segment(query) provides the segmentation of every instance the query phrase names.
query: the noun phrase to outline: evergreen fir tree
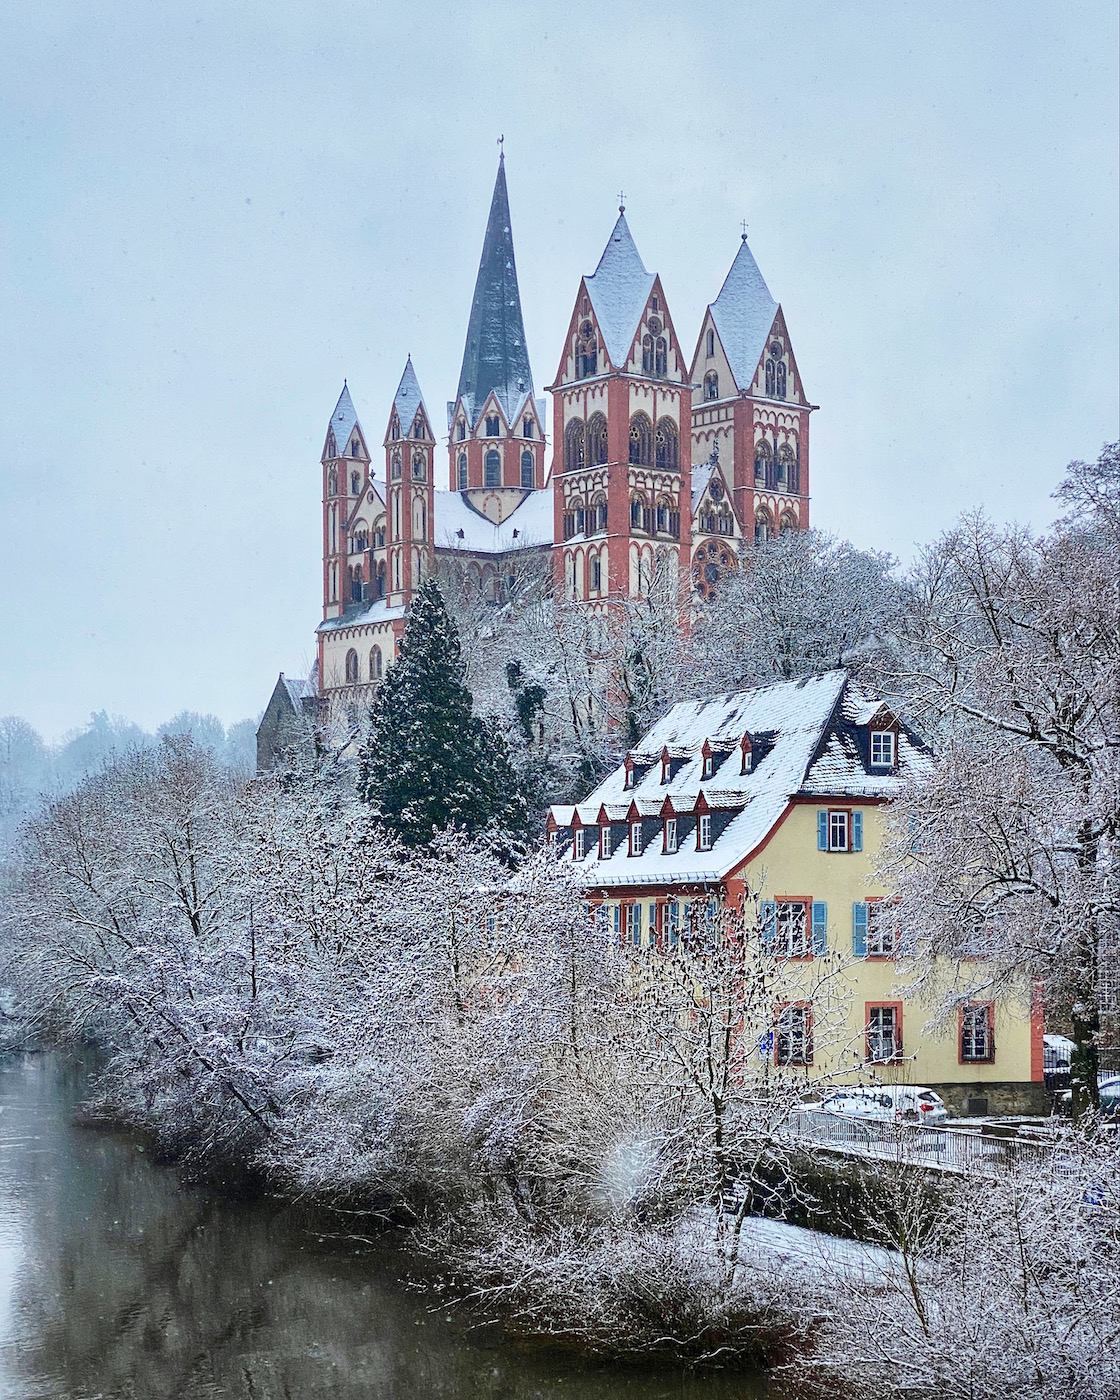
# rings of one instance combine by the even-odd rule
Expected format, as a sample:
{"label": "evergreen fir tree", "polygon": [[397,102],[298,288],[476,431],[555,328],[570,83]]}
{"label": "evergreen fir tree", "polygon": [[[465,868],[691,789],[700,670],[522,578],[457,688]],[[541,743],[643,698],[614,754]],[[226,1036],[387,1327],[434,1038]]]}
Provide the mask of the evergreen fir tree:
{"label": "evergreen fir tree", "polygon": [[508,853],[522,843],[529,826],[527,807],[498,727],[473,717],[471,693],[464,683],[459,635],[435,580],[427,580],[414,596],[397,660],[388,671],[371,709],[369,738],[363,748],[359,786],[362,797],[378,811],[383,825],[413,849],[431,842],[434,833],[448,828],[487,835]]}

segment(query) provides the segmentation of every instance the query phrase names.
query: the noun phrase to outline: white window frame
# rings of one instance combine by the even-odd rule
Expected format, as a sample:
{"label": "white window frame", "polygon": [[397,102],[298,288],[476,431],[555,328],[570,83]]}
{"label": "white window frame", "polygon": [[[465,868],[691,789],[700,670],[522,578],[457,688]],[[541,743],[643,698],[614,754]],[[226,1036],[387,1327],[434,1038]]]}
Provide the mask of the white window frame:
{"label": "white window frame", "polygon": [[[846,852],[850,850],[851,842],[851,813],[845,809],[829,809],[828,814],[828,852]],[[842,842],[837,838],[841,829],[843,834]]]}
{"label": "white window frame", "polygon": [[629,837],[630,835],[630,856],[639,856],[642,854],[643,844],[642,824],[640,820],[630,823]]}
{"label": "white window frame", "polygon": [[[812,1061],[812,1034],[811,1007],[804,1004],[791,1004],[781,1008],[777,1013],[774,1036],[774,1065],[795,1067],[811,1065]],[[783,1038],[787,1041],[787,1048],[784,1055],[781,1049]]]}
{"label": "white window frame", "polygon": [[697,829],[697,850],[702,851],[709,851],[712,845],[711,836],[711,815],[707,813],[699,814]]}
{"label": "white window frame", "polygon": [[599,838],[599,859],[609,859],[611,856],[611,828],[609,822],[600,827]]}
{"label": "white window frame", "polygon": [[[990,1063],[994,1060],[992,1026],[992,1008],[987,1002],[963,1007],[960,1030],[960,1060],[962,1064],[973,1064]],[[977,1038],[975,1029],[969,1029],[969,1018],[982,1018],[983,1026],[983,1054],[975,1053]],[[966,1036],[970,1040],[973,1047],[973,1053],[965,1054]]]}
{"label": "white window frame", "polygon": [[775,932],[774,951],[781,957],[793,959],[806,958],[812,956],[812,932],[809,906],[799,900],[777,900],[775,906]]}
{"label": "white window frame", "polygon": [[[869,1063],[889,1063],[897,1059],[900,1053],[898,1017],[897,1007],[889,1005],[872,1005],[869,1009],[867,1029],[866,1030]],[[884,1028],[887,1015],[890,1019],[890,1028],[889,1032]],[[883,1053],[888,1045],[889,1035],[889,1053]],[[879,1024],[875,1030],[876,1017]]]}
{"label": "white window frame", "polygon": [[[895,736],[893,730],[872,730],[870,736],[870,763],[872,767],[881,768],[893,768],[895,761]],[[878,745],[881,754],[876,758],[876,749]]]}
{"label": "white window frame", "polygon": [[581,827],[577,827],[573,832],[573,860],[582,860],[585,856],[585,830]]}
{"label": "white window frame", "polygon": [[675,950],[680,944],[681,919],[681,906],[679,901],[673,900],[667,902],[665,906],[664,923],[665,940],[668,947]]}
{"label": "white window frame", "polygon": [[866,944],[866,956],[870,958],[894,958],[896,950],[896,930],[884,916],[886,912],[883,900],[869,900],[866,905],[867,919]]}
{"label": "white window frame", "polygon": [[664,841],[664,853],[676,853],[678,849],[677,818],[665,818]]}
{"label": "white window frame", "polygon": [[634,947],[640,947],[642,943],[642,905],[639,900],[626,905],[626,920],[625,935],[627,943]]}

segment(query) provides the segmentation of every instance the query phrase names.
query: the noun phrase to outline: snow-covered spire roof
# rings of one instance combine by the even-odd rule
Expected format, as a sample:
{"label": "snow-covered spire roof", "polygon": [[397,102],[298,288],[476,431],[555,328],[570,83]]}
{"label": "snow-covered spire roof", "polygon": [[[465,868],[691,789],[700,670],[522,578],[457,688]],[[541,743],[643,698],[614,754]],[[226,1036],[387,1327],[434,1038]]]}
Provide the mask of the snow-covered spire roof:
{"label": "snow-covered spire roof", "polygon": [[622,209],[594,273],[585,282],[612,365],[618,370],[625,364],[635,333],[655,280],[654,275],[646,270],[629,230]]}
{"label": "snow-covered spire roof", "polygon": [[457,397],[465,400],[473,420],[491,391],[497,393],[507,418],[511,422],[518,405],[534,389],[527,350],[515,262],[503,153],[500,159],[485,236],[468,327]]}
{"label": "snow-covered spire roof", "polygon": [[355,426],[361,431],[356,412],[349,393],[346,380],[330,420],[329,429],[334,436],[336,451],[340,456],[345,453],[351,434]]}
{"label": "snow-covered spire roof", "polygon": [[717,298],[709,308],[738,388],[745,391],[753,380],[778,309],[757,265],[744,234],[738,251]]}
{"label": "snow-covered spire roof", "polygon": [[407,432],[414,422],[418,407],[423,407],[426,424],[431,422],[411,360],[409,356],[394,398],[393,406],[403,431]]}

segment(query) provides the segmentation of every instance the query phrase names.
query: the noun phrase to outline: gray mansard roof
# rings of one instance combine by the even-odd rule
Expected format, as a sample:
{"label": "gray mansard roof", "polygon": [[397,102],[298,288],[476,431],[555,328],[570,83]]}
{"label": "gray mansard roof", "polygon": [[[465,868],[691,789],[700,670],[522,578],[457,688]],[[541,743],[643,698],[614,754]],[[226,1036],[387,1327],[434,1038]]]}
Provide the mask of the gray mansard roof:
{"label": "gray mansard roof", "polygon": [[[929,750],[903,726],[899,726],[897,762],[890,771],[871,769],[866,724],[883,706],[855,689],[842,669],[699,701],[680,702],[650,731],[630,757],[633,764],[632,786],[627,786],[627,766],[620,766],[577,806],[554,806],[550,813],[558,829],[570,828],[578,815],[580,825],[595,828],[603,808],[610,822],[625,823],[634,805],[640,818],[655,821],[668,812],[681,818],[695,814],[699,800],[713,815],[713,842],[709,851],[698,851],[694,840],[683,841],[677,852],[663,853],[661,838],[648,835],[642,855],[631,856],[625,840],[604,860],[591,840],[582,867],[591,887],[715,881],[732,872],[766,841],[794,797],[863,801],[890,798],[904,781],[930,763]],[[704,778],[704,744],[712,755],[712,776]],[[743,765],[743,735],[749,735],[751,761]],[[664,783],[662,756],[669,755]]]}

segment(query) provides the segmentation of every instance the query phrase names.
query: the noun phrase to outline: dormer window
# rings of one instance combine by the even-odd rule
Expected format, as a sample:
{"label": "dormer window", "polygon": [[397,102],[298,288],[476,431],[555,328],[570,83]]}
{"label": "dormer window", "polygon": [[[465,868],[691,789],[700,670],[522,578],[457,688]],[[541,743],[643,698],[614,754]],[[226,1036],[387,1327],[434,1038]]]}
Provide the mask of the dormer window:
{"label": "dormer window", "polygon": [[661,758],[661,784],[664,785],[670,781],[671,767],[670,757],[666,748],[662,753]]}
{"label": "dormer window", "polygon": [[676,853],[678,847],[677,820],[674,816],[664,820],[664,853],[669,854]]}
{"label": "dormer window", "polygon": [[485,420],[485,435],[488,437],[498,437],[500,434],[500,420],[498,416],[487,416]]}
{"label": "dormer window", "polygon": [[585,830],[581,827],[576,827],[573,832],[573,860],[583,860],[585,855]]}
{"label": "dormer window", "polygon": [[527,439],[533,439],[535,435],[534,428],[534,424],[531,418],[526,417],[523,421],[523,437]]}
{"label": "dormer window", "polygon": [[715,766],[715,756],[706,742],[702,754],[703,761],[702,772],[702,779],[709,779],[714,776]]}
{"label": "dormer window", "polygon": [[697,851],[709,851],[712,845],[711,834],[711,816],[708,812],[699,815],[697,831]]}
{"label": "dormer window", "polygon": [[634,762],[631,755],[627,755],[624,764],[624,790],[629,790],[635,785],[634,780]]}
{"label": "dormer window", "polygon": [[745,733],[740,743],[741,755],[741,767],[740,771],[741,775],[747,775],[752,771],[753,761],[753,748],[751,739],[749,733]]}
{"label": "dormer window", "polygon": [[894,732],[889,730],[872,731],[870,737],[870,756],[871,766],[878,768],[893,768],[895,759]]}
{"label": "dormer window", "polygon": [[630,856],[640,856],[642,853],[643,837],[641,820],[630,823]]}
{"label": "dormer window", "polygon": [[611,855],[611,829],[609,823],[605,823],[600,826],[599,839],[599,859],[609,859]]}

